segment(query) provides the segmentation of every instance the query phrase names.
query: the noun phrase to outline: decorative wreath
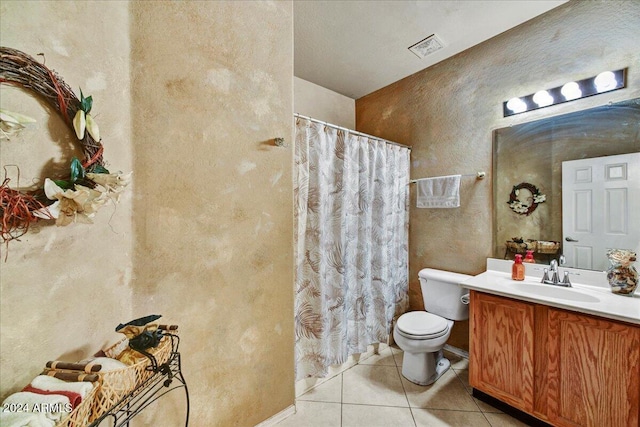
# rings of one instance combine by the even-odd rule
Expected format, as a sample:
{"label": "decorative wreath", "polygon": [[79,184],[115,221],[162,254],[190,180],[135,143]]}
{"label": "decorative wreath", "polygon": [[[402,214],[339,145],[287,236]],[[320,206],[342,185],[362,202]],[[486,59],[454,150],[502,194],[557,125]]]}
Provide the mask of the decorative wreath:
{"label": "decorative wreath", "polygon": [[[546,196],[540,192],[538,188],[532,184],[523,182],[513,187],[508,203],[510,207],[515,213],[528,216],[537,208],[538,204],[542,203],[546,201]],[[525,189],[529,191],[532,196],[523,201],[519,199],[520,189]]]}
{"label": "decorative wreath", "polygon": [[[111,173],[106,169],[103,157],[103,146],[100,141],[98,126],[90,115],[93,100],[91,96],[85,98],[83,93],[79,99],[57,73],[23,52],[5,47],[0,47],[0,83],[19,87],[31,91],[40,96],[56,110],[77,138],[84,155],[83,161],[74,157],[71,163],[68,175],[54,179],[46,178],[42,187],[36,190],[22,191],[10,188],[9,183],[10,179],[5,177],[0,187],[1,206],[0,204],[1,236],[3,242],[18,239],[27,232],[30,225],[40,219],[56,219],[56,225],[63,226],[75,222],[90,222],[98,208],[110,200],[117,202],[120,191],[129,183],[131,174]],[[5,138],[30,121],[28,117],[0,109],[0,130]]]}

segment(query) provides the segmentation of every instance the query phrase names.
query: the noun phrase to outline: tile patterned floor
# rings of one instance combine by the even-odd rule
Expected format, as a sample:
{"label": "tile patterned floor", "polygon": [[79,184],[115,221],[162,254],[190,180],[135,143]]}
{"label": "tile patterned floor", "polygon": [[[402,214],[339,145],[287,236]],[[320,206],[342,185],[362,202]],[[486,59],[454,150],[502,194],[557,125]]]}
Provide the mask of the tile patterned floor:
{"label": "tile patterned floor", "polygon": [[527,426],[510,416],[472,397],[468,379],[468,361],[453,354],[445,352],[453,367],[431,386],[418,386],[401,377],[402,351],[394,347],[385,347],[378,355],[374,355],[305,393],[297,399],[295,414],[277,424],[278,427],[422,427],[430,426],[473,427],[486,427]]}

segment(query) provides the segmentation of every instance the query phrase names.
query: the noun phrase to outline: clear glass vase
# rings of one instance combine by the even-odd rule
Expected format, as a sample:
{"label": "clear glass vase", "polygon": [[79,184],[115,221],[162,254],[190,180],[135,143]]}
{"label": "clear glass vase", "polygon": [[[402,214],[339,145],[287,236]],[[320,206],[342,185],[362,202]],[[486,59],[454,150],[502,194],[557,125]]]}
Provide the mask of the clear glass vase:
{"label": "clear glass vase", "polygon": [[638,286],[638,273],[632,264],[636,261],[636,253],[631,251],[618,249],[614,250],[610,250],[607,254],[611,265],[607,271],[607,277],[612,293],[632,297]]}

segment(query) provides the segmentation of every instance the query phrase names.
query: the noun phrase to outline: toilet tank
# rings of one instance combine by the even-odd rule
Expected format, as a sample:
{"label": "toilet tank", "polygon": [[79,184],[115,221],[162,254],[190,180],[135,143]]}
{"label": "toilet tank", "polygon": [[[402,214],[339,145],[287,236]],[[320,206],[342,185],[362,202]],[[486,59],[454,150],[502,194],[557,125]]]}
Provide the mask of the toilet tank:
{"label": "toilet tank", "polygon": [[454,321],[465,320],[469,318],[468,305],[462,303],[459,299],[469,291],[458,284],[473,276],[428,268],[419,271],[419,277],[423,298],[424,305],[426,311]]}

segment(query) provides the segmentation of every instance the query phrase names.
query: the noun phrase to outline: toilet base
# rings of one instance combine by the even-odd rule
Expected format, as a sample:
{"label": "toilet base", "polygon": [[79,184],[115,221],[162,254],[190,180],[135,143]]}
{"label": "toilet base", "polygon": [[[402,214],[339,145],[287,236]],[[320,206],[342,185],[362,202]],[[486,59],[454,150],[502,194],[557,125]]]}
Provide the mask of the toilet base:
{"label": "toilet base", "polygon": [[450,368],[450,361],[444,357],[442,350],[437,352],[415,353],[404,352],[403,359],[402,374],[405,378],[413,383],[424,386],[432,384]]}

